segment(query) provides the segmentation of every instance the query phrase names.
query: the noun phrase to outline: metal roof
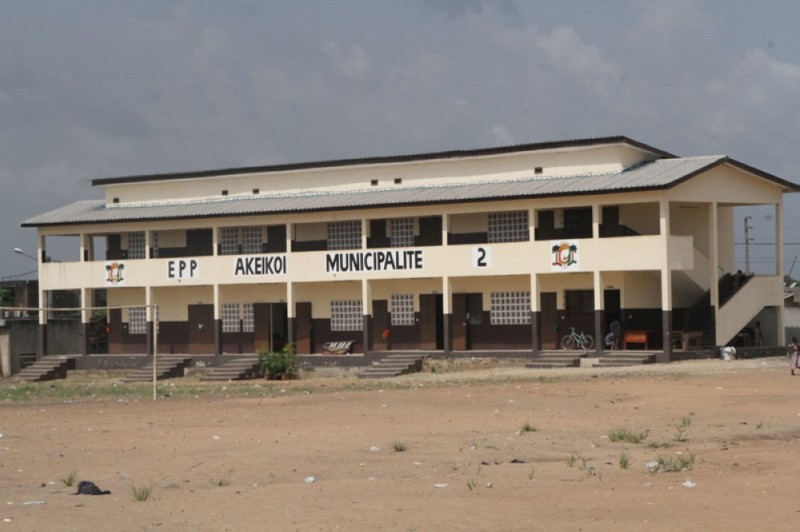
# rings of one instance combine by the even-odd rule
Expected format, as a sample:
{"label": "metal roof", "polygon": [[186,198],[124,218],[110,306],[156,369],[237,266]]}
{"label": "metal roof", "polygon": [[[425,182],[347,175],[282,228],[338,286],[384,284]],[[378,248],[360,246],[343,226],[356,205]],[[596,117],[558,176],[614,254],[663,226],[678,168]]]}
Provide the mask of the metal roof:
{"label": "metal roof", "polygon": [[330,160],[319,161],[209,170],[100,178],[92,180],[92,186],[103,186],[130,183],[226,176],[231,176],[256,173],[269,173],[301,170],[384,164],[394,164],[410,162],[454,159],[498,155],[530,151],[551,150],[619,144],[625,144],[653,154],[660,158],[671,158],[676,156],[669,153],[624,136],[603,137],[543,142],[485,148],[386,156]]}
{"label": "metal roof", "polygon": [[559,177],[533,176],[523,179],[486,181],[424,186],[405,185],[393,187],[334,192],[314,191],[293,194],[259,195],[239,197],[235,196],[193,201],[178,201],[171,203],[105,205],[103,200],[80,201],[24,221],[21,226],[30,227],[75,224],[100,224],[159,220],[279,214],[305,212],[487,201],[654,190],[668,188],[725,162],[777,183],[787,190],[798,191],[798,186],[731,160],[724,156],[702,157],[662,159],[642,164],[616,173]]}

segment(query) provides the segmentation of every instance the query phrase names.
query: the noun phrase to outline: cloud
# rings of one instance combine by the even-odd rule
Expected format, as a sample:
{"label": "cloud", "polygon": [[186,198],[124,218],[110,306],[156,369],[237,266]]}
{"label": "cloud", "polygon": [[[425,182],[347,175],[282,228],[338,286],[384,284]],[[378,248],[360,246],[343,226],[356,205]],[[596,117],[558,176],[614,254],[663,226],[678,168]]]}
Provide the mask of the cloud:
{"label": "cloud", "polygon": [[352,44],[343,52],[339,42],[334,41],[323,43],[322,48],[323,52],[330,58],[332,68],[338,73],[346,78],[359,79],[363,77],[369,65],[368,62],[367,54],[363,47],[356,43]]}

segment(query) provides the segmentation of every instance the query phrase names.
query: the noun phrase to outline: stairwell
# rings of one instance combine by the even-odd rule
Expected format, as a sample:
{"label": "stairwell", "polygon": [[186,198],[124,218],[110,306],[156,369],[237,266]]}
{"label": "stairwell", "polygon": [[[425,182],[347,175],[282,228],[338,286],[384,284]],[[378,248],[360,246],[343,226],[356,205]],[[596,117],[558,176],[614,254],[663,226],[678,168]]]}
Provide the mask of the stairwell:
{"label": "stairwell", "polygon": [[210,369],[208,373],[200,378],[201,381],[227,381],[248,380],[258,378],[260,374],[260,360],[256,354],[251,356],[232,357],[224,365]]}
{"label": "stairwell", "polygon": [[29,382],[38,382],[61,379],[65,379],[69,369],[75,370],[75,359],[80,355],[52,355],[43,357],[30,366],[28,366],[15,376],[17,379]]}
{"label": "stairwell", "polygon": [[359,378],[369,379],[386,378],[394,377],[404,374],[419,372],[422,368],[422,363],[425,355],[414,353],[398,353],[389,355],[376,362],[366,370],[358,375]]}
{"label": "stairwell", "polygon": [[[173,355],[157,356],[156,379],[161,380],[171,378],[179,378],[184,376],[185,368],[191,364],[192,360],[191,356]],[[148,364],[135,371],[124,380],[125,383],[131,383],[152,382],[153,378],[153,363],[152,359]]]}

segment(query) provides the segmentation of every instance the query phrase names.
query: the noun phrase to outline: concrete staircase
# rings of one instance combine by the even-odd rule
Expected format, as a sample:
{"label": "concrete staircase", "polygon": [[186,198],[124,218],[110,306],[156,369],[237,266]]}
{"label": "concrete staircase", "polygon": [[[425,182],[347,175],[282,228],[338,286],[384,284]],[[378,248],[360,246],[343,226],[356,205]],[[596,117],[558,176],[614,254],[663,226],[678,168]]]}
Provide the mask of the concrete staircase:
{"label": "concrete staircase", "polygon": [[201,381],[223,381],[246,380],[257,378],[260,373],[259,369],[260,361],[256,354],[251,356],[231,357],[224,365],[210,369],[208,373],[200,378]]}
{"label": "concrete staircase", "polygon": [[68,370],[75,369],[75,359],[80,355],[53,355],[51,356],[46,356],[38,360],[33,364],[24,368],[21,372],[15,376],[20,380],[31,382],[39,382],[66,378]]}
{"label": "concrete staircase", "polygon": [[553,369],[575,367],[579,367],[581,356],[570,352],[542,352],[531,362],[526,364],[526,368],[545,369]]}
{"label": "concrete staircase", "polygon": [[[191,356],[175,355],[159,355],[157,358],[157,380],[183,377],[185,368],[191,364],[192,360]],[[152,382],[153,376],[153,363],[152,359],[148,364],[135,371],[123,381],[127,383],[131,383]]]}
{"label": "concrete staircase", "polygon": [[636,353],[614,352],[609,354],[601,356],[598,362],[592,366],[595,367],[623,367],[655,363],[656,357],[654,354],[648,353]]}
{"label": "concrete staircase", "polygon": [[422,362],[425,356],[417,353],[398,353],[389,355],[374,363],[370,368],[359,374],[359,378],[371,379],[395,377],[404,374],[419,372],[422,368]]}

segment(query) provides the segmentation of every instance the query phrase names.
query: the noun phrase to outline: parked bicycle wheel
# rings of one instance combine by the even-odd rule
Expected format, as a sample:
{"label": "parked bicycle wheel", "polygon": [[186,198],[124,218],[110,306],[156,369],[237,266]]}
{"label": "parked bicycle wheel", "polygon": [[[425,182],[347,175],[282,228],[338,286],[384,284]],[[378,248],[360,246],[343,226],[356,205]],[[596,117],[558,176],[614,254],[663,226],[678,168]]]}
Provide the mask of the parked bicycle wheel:
{"label": "parked bicycle wheel", "polygon": [[581,349],[587,351],[592,349],[594,345],[593,337],[587,334],[584,334],[580,340],[581,342]]}
{"label": "parked bicycle wheel", "polygon": [[572,335],[565,335],[561,341],[561,345],[562,349],[567,350],[573,350],[576,348],[576,344],[575,340]]}

